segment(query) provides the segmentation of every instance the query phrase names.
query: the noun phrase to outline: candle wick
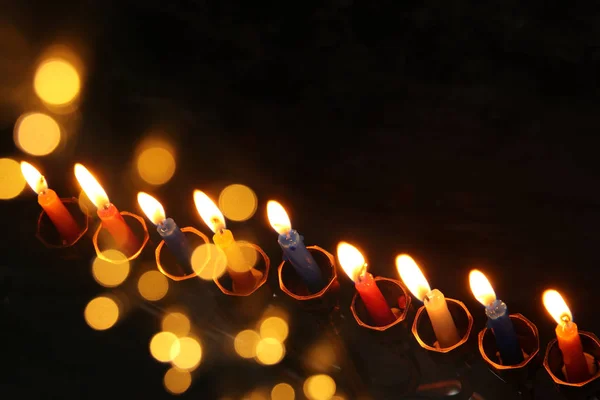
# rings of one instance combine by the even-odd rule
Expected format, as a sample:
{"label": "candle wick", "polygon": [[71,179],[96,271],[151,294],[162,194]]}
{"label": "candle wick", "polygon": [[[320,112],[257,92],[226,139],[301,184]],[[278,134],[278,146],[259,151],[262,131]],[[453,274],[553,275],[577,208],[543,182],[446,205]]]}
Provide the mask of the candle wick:
{"label": "candle wick", "polygon": [[567,315],[563,315],[562,317],[561,315],[561,320],[565,325],[571,322],[571,318]]}

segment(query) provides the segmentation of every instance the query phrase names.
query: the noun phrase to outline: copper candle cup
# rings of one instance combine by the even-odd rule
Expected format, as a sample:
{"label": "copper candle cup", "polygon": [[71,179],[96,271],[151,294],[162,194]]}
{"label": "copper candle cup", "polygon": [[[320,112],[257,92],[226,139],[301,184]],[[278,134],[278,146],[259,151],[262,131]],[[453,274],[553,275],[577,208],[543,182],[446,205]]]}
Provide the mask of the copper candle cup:
{"label": "copper candle cup", "polygon": [[568,382],[563,372],[563,358],[556,339],[551,340],[547,346],[543,364],[544,367],[556,385],[564,392],[569,392],[573,393],[587,390],[592,382],[599,383],[598,378],[600,378],[600,370],[599,366],[600,360],[600,342],[597,336],[592,333],[579,330],[579,334],[584,352],[587,359],[591,374],[590,378],[581,382]]}
{"label": "copper candle cup", "polygon": [[60,198],[60,200],[74,218],[81,230],[78,235],[73,241],[69,242],[64,241],[59,234],[54,225],[47,215],[43,208],[37,220],[36,236],[42,243],[46,247],[52,249],[64,249],[71,248],[81,240],[87,232],[89,227],[89,218],[87,214],[87,208],[83,204],[80,208],[79,201],[75,198]]}
{"label": "copper candle cup", "polygon": [[396,318],[392,323],[384,326],[378,326],[374,324],[358,292],[354,296],[351,303],[350,309],[353,316],[359,326],[375,331],[383,332],[399,324],[406,319],[411,303],[411,297],[403,283],[397,280],[381,277],[375,277],[374,280],[387,302]]}
{"label": "copper candle cup", "polygon": [[[120,213],[125,221],[132,231],[134,235],[139,241],[139,247],[137,251],[127,257],[127,261],[131,261],[138,258],[140,254],[141,254],[149,239],[149,233],[144,218],[138,215],[125,211],[121,211]],[[123,259],[112,259],[104,254],[104,251],[109,249],[103,249],[100,242],[103,242],[102,238],[110,234],[103,227],[101,222],[93,236],[92,241],[98,258],[111,263],[116,264],[122,263]]]}
{"label": "copper candle cup", "polygon": [[522,380],[527,378],[539,364],[537,356],[540,348],[539,335],[536,325],[520,314],[510,314],[510,318],[515,329],[524,358],[521,363],[513,365],[507,365],[502,363],[499,355],[493,330],[487,327],[480,331],[478,335],[478,345],[480,353],[483,359],[497,375],[507,380]]}
{"label": "copper candle cup", "polygon": [[246,297],[251,295],[258,291],[262,287],[263,287],[267,280],[270,267],[270,260],[266,253],[257,245],[246,242],[238,242],[239,247],[249,247],[255,250],[258,254],[256,265],[251,270],[256,280],[255,285],[250,291],[244,292],[237,292],[233,291],[232,281],[228,274],[226,273],[219,277],[213,280],[221,292],[229,296],[240,297]]}
{"label": "copper candle cup", "polygon": [[[194,268],[190,273],[186,273],[181,266],[179,266],[175,257],[168,250],[163,252],[165,245],[165,241],[161,239],[155,250],[155,257],[157,268],[163,275],[174,281],[181,281],[193,278],[198,276],[198,271]],[[208,237],[193,227],[185,227],[180,229],[189,241],[191,248],[194,248],[202,243],[206,244],[210,243]]]}
{"label": "copper candle cup", "polygon": [[442,348],[437,345],[437,340],[430,320],[428,314],[424,305],[417,310],[412,327],[412,332],[418,344],[423,348],[432,352],[445,354],[453,351],[459,348],[468,341],[473,325],[473,318],[466,306],[461,301],[449,298],[445,298],[449,310],[453,318],[459,334],[461,338],[457,343],[451,346]]}
{"label": "copper candle cup", "polygon": [[307,287],[295,271],[294,267],[286,260],[282,261],[278,268],[279,287],[288,296],[300,302],[305,307],[311,309],[331,309],[336,305],[337,301],[334,295],[339,287],[339,283],[337,280],[337,274],[334,256],[325,250],[318,246],[306,246],[307,250],[310,252],[320,269],[323,277],[326,282],[325,286],[318,292],[313,294],[309,292]]}

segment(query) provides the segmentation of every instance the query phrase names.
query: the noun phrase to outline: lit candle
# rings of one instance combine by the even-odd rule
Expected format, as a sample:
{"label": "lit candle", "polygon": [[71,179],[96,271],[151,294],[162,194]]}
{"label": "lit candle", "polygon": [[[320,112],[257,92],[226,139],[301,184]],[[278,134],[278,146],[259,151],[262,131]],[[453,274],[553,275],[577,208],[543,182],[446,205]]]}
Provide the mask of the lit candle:
{"label": "lit candle", "polygon": [[319,292],[324,286],[321,270],[309,251],[306,248],[303,242],[303,237],[295,230],[291,228],[291,223],[288,215],[280,203],[270,200],[267,204],[267,212],[269,221],[274,230],[279,233],[278,242],[284,253],[284,259],[289,261],[308,288],[310,292],[315,293]]}
{"label": "lit candle", "polygon": [[469,275],[470,288],[474,296],[479,302],[485,306],[485,312],[488,319],[488,326],[493,330],[498,350],[503,364],[506,365],[515,365],[523,362],[523,356],[515,329],[510,319],[506,304],[502,300],[498,300],[491,285],[483,273],[477,270],[472,270]]}
{"label": "lit candle", "polygon": [[137,197],[138,203],[145,214],[156,227],[159,234],[165,242],[170,251],[173,253],[187,275],[193,272],[191,265],[191,250],[187,238],[177,225],[172,218],[166,218],[165,212],[163,206],[156,199],[144,192],[139,192]]}
{"label": "lit candle", "polygon": [[543,295],[543,302],[546,309],[558,324],[555,330],[559,347],[562,352],[567,381],[575,383],[584,381],[590,377],[590,373],[584,353],[579,335],[577,326],[573,321],[571,312],[561,295],[555,290],[546,290]]}
{"label": "lit candle", "polygon": [[21,162],[21,170],[24,177],[30,186],[38,195],[38,202],[54,225],[62,238],[67,243],[73,243],[77,238],[81,231],[72,215],[71,215],[53,189],[49,189],[45,178],[37,169],[27,162]]}
{"label": "lit candle", "polygon": [[118,249],[123,251],[128,256],[133,255],[140,247],[139,242],[123,218],[119,211],[110,201],[106,193],[102,187],[90,172],[82,164],[76,164],[74,169],[76,178],[85,193],[90,200],[97,208],[97,214],[102,223],[102,227],[106,229],[112,237]]}
{"label": "lit candle", "polygon": [[227,270],[233,282],[233,292],[247,293],[252,290],[256,285],[256,280],[251,270],[252,266],[245,258],[239,246],[235,241],[232,232],[226,228],[225,220],[223,215],[216,205],[206,194],[199,190],[194,190],[194,201],[197,209],[200,216],[209,228],[214,232],[213,241],[216,246],[224,252],[227,259]]}
{"label": "lit candle", "polygon": [[437,289],[431,290],[429,284],[415,261],[408,255],[403,254],[396,257],[396,264],[400,277],[415,297],[424,303],[427,312],[440,348],[446,348],[452,346],[459,342],[460,338],[459,334],[449,310],[443,293]]}
{"label": "lit candle", "polygon": [[355,287],[363,302],[369,314],[377,326],[383,326],[388,325],[395,321],[396,319],[383,295],[379,289],[372,275],[367,272],[367,264],[362,254],[357,248],[346,242],[340,242],[337,247],[337,255],[339,264],[346,273],[355,284]]}

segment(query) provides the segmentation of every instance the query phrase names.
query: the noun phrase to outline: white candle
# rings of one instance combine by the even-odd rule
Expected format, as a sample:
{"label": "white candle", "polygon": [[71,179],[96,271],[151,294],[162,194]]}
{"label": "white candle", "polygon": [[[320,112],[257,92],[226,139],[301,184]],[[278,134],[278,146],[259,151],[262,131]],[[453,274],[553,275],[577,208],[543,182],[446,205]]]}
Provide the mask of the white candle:
{"label": "white candle", "polygon": [[401,278],[412,293],[416,298],[424,303],[427,312],[435,335],[438,343],[441,348],[446,348],[454,345],[459,342],[460,338],[458,331],[449,310],[443,293],[437,289],[431,290],[429,284],[415,261],[409,255],[401,254],[396,259],[396,265]]}

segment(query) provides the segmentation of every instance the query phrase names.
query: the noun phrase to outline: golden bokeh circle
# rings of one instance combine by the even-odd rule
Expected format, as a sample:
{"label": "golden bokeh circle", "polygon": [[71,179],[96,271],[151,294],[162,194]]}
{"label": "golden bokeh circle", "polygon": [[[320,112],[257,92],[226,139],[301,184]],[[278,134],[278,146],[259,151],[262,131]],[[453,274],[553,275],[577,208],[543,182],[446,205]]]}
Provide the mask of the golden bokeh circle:
{"label": "golden bokeh circle", "polygon": [[138,281],[138,290],[141,296],[147,300],[153,301],[157,301],[163,298],[168,293],[168,280],[163,274],[155,270],[150,270],[141,275]]}
{"label": "golden bokeh circle", "polygon": [[0,158],[0,199],[5,199],[3,200],[11,199],[17,196],[22,192],[26,185],[26,181],[21,171],[20,164],[15,160],[8,158]]}
{"label": "golden bokeh circle", "polygon": [[199,245],[193,252],[191,258],[191,264],[193,269],[201,279],[207,280],[211,280],[219,278],[225,273],[227,265],[227,258],[224,252],[215,245],[211,243]]}
{"label": "golden bokeh circle", "polygon": [[180,349],[178,353],[172,360],[173,365],[180,369],[187,370],[194,370],[199,364],[202,357],[202,348],[198,340],[192,337],[183,337],[178,339]]}
{"label": "golden bokeh circle", "polygon": [[185,336],[189,333],[191,328],[191,324],[189,318],[184,314],[180,312],[171,312],[164,317],[161,324],[163,332],[164,331],[170,332],[179,337]]}
{"label": "golden bokeh circle", "polygon": [[256,356],[256,351],[257,345],[261,338],[259,334],[256,331],[247,329],[249,330],[244,330],[238,333],[234,339],[234,348],[236,352],[240,357],[248,359]]}
{"label": "golden bokeh circle", "polygon": [[59,58],[52,58],[44,61],[40,64],[36,71],[34,79],[34,89],[37,95],[46,103],[53,105],[65,105],[72,102],[76,98],[80,91],[81,83],[79,74],[74,66],[66,60]]}
{"label": "golden bokeh circle", "polygon": [[259,331],[262,338],[272,338],[278,341],[283,342],[287,337],[289,332],[289,328],[287,322],[283,319],[274,315],[263,320],[261,323]]}
{"label": "golden bokeh circle", "polygon": [[180,344],[176,335],[170,332],[159,332],[152,337],[149,345],[151,354],[158,362],[171,362],[181,351]]}
{"label": "golden bokeh circle", "polygon": [[163,381],[164,386],[167,391],[173,394],[181,394],[188,390],[192,382],[192,378],[190,372],[185,370],[181,370],[172,366],[165,374]]}
{"label": "golden bokeh circle", "polygon": [[324,374],[318,374],[310,377],[306,380],[303,386],[304,393],[306,397],[310,400],[330,400],[335,395],[336,389],[336,384],[334,380],[328,375]]}
{"label": "golden bokeh circle", "polygon": [[35,112],[22,115],[17,121],[14,128],[14,139],[16,146],[24,152],[34,156],[44,156],[53,152],[59,145],[61,138],[61,130],[59,125],[51,116],[41,113]]}
{"label": "golden bokeh circle", "polygon": [[292,386],[287,383],[283,383],[276,384],[271,391],[271,400],[295,400],[295,392]]}
{"label": "golden bokeh circle", "polygon": [[233,221],[244,221],[252,217],[256,213],[258,201],[255,192],[248,186],[240,184],[233,184],[224,188],[221,192],[218,199],[218,205],[224,216]]}
{"label": "golden bokeh circle", "polygon": [[164,184],[170,180],[174,174],[176,169],[176,163],[175,158],[170,150],[164,147],[149,147],[141,152],[137,159],[137,171],[141,178],[146,182],[153,185],[160,185]]}
{"label": "golden bokeh circle", "polygon": [[119,315],[119,308],[117,304],[113,299],[103,296],[92,299],[86,306],[84,312],[84,317],[88,325],[95,330],[105,330],[111,328],[117,322]]}
{"label": "golden bokeh circle", "polygon": [[125,281],[129,274],[130,270],[130,264],[126,256],[121,252],[115,249],[110,249],[102,252],[105,257],[112,260],[121,261],[119,262],[109,262],[99,257],[95,258],[92,264],[92,274],[97,283],[105,287],[116,287]]}
{"label": "golden bokeh circle", "polygon": [[256,347],[256,358],[258,362],[264,365],[274,365],[280,362],[284,358],[285,354],[285,348],[282,342],[272,338],[264,338],[259,341]]}

